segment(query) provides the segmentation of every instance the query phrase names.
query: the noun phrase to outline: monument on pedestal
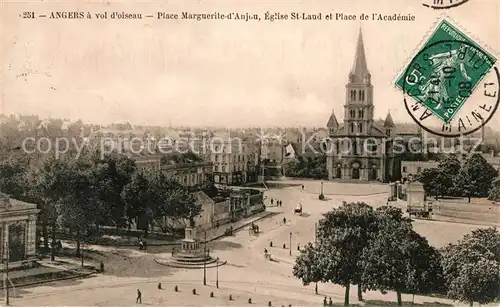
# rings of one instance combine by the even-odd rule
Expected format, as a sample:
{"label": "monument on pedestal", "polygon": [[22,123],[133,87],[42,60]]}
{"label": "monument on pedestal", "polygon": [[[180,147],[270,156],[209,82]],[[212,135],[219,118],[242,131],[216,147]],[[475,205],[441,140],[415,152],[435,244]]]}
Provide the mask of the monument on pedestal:
{"label": "monument on pedestal", "polygon": [[185,237],[181,241],[181,245],[180,250],[173,250],[170,259],[154,259],[157,263],[173,267],[200,269],[204,267],[216,267],[224,264],[227,262],[220,262],[210,256],[210,252],[206,246],[206,242],[201,242],[197,237],[196,229],[194,221],[194,217],[192,213],[190,213],[188,226],[185,229]]}

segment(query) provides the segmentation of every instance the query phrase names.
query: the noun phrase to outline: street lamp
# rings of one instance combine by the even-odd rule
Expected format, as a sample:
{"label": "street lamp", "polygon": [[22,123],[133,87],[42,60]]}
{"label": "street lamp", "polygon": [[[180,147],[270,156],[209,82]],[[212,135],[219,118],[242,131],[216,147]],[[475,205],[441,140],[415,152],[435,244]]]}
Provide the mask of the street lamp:
{"label": "street lamp", "polygon": [[203,285],[206,285],[206,267],[207,253],[206,244],[207,238],[207,234],[205,230],[204,235],[204,253],[203,258],[204,256],[203,269]]}
{"label": "street lamp", "polygon": [[219,288],[219,277],[218,279],[219,273],[218,275],[219,271],[218,269],[219,265],[219,259],[217,256],[216,261],[216,288]]}
{"label": "street lamp", "polygon": [[290,257],[292,255],[292,251],[290,250],[292,250],[291,246],[292,236],[292,232],[289,233],[290,238],[289,245],[289,253]]}
{"label": "street lamp", "polygon": [[10,255],[9,256],[10,250],[9,241],[9,236],[8,231],[6,231],[8,224],[4,222],[3,227],[3,234],[1,235],[5,236],[5,234],[7,234],[6,238],[7,237],[5,246],[6,246],[4,258],[4,269],[3,280],[5,296],[5,306],[9,306],[9,276],[8,278],[9,267],[8,267]]}

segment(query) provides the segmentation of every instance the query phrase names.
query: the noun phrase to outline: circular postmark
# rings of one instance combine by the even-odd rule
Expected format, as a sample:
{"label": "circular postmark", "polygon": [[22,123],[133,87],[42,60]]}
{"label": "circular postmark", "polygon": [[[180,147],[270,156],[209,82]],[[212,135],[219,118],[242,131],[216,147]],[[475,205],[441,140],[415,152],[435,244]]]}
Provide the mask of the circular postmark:
{"label": "circular postmark", "polygon": [[404,95],[404,101],[407,112],[420,127],[430,133],[446,137],[457,137],[466,135],[476,132],[489,122],[494,115],[500,103],[500,74],[497,68],[493,66],[495,60],[476,45],[467,41],[451,40],[442,40],[430,44],[417,53],[404,73],[402,88]]}
{"label": "circular postmark", "polygon": [[470,0],[424,0],[423,6],[428,7],[434,9],[448,9],[459,6],[469,1]]}

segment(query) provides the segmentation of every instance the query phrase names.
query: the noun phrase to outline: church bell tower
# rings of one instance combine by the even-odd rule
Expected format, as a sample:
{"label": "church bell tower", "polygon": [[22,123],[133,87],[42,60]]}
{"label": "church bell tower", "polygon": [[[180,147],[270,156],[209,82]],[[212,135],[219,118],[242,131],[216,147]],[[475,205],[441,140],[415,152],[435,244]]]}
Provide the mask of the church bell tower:
{"label": "church bell tower", "polygon": [[363,41],[362,32],[360,28],[358,38],[353,66],[349,74],[349,80],[346,86],[346,102],[344,106],[345,113],[344,118],[345,125],[344,127],[346,135],[359,136],[365,136],[369,134],[373,126],[374,107],[373,104],[373,87],[371,83],[371,76],[368,70]]}

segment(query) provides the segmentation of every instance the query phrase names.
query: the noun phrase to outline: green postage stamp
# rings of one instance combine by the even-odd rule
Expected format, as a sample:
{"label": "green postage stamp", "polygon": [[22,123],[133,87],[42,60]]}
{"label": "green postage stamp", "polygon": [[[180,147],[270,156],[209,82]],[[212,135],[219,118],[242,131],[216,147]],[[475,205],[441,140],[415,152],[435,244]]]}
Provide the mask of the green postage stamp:
{"label": "green postage stamp", "polygon": [[430,111],[429,116],[433,114],[439,118],[444,125],[449,124],[467,102],[472,94],[483,78],[493,67],[497,59],[464,33],[447,20],[443,19],[408,66],[404,68],[402,74],[396,79],[396,87],[402,90],[406,97],[410,97]]}

